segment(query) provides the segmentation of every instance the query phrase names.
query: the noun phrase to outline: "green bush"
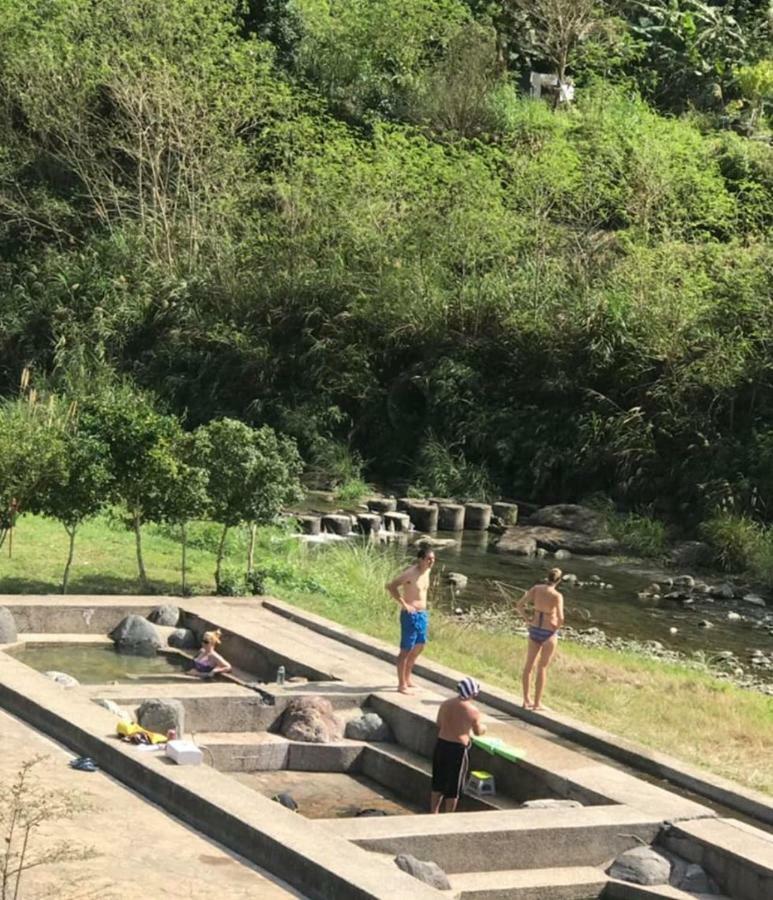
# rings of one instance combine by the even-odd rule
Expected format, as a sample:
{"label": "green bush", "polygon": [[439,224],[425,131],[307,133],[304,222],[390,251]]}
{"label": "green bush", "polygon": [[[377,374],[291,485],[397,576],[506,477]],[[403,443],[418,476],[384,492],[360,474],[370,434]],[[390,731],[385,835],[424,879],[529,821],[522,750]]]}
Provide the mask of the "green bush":
{"label": "green bush", "polygon": [[360,478],[354,478],[346,481],[337,488],[335,494],[336,500],[341,503],[358,503],[364,496],[371,491],[368,484]]}
{"label": "green bush", "polygon": [[226,567],[221,570],[216,589],[217,595],[222,596],[240,597],[248,595],[248,589],[244,573],[230,567]]}
{"label": "green bush", "polygon": [[622,516],[613,517],[610,522],[610,531],[625,550],[637,556],[650,557],[658,557],[664,554],[666,547],[667,531],[664,523],[649,516],[630,513]]}
{"label": "green bush", "polygon": [[761,560],[760,548],[767,534],[761,525],[747,516],[725,512],[721,512],[702,524],[701,532],[714,551],[715,562],[724,570],[730,572],[743,572],[752,569],[755,559]]}

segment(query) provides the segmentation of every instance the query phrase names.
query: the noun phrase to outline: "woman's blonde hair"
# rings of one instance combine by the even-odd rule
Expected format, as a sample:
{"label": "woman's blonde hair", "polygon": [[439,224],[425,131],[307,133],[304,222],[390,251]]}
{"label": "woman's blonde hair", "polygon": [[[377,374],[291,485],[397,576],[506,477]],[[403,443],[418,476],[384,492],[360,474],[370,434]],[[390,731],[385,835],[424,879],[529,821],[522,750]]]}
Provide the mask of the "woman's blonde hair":
{"label": "woman's blonde hair", "polygon": [[213,647],[217,647],[221,642],[222,633],[220,629],[215,629],[217,630],[204,632],[202,639],[202,643],[210,643]]}
{"label": "woman's blonde hair", "polygon": [[561,580],[563,576],[562,570],[556,567],[549,570],[547,576],[547,580],[548,584],[553,585],[557,585]]}

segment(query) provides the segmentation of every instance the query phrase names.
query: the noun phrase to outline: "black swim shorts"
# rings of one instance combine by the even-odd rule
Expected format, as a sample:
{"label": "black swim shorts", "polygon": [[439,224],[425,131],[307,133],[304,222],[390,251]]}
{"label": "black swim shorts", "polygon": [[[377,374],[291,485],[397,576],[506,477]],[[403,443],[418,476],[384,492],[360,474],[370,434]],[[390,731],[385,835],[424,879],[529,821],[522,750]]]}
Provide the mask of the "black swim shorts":
{"label": "black swim shorts", "polygon": [[445,799],[458,798],[466,778],[468,767],[468,749],[467,745],[438,738],[433,757],[432,782],[432,792],[441,793]]}

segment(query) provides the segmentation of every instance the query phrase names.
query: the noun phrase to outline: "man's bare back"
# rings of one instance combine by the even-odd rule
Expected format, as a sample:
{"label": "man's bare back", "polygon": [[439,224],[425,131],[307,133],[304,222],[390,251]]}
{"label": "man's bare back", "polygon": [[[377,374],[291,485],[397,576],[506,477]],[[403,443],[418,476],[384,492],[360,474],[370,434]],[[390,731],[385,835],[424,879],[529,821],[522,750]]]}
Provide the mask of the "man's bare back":
{"label": "man's bare back", "polygon": [[484,733],[485,727],[480,720],[481,716],[480,711],[468,700],[458,697],[454,697],[443,702],[438,710],[437,723],[439,731],[438,737],[447,741],[469,745],[471,731],[478,735]]}

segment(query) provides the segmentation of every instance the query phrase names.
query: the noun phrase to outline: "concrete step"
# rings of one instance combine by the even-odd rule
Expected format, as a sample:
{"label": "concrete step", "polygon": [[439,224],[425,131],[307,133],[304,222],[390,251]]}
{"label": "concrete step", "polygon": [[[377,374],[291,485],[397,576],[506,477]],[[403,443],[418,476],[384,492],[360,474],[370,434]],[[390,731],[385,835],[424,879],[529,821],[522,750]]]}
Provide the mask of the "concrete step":
{"label": "concrete step", "polygon": [[715,894],[709,895],[688,893],[669,885],[653,885],[649,886],[630,883],[610,878],[603,893],[603,900],[661,900],[705,900],[731,900],[724,895]]}
{"label": "concrete step", "polygon": [[433,860],[449,874],[486,870],[501,871],[553,867],[558,859],[566,866],[598,866],[642,842],[651,843],[660,829],[661,823],[633,810],[620,806],[591,807],[559,809],[523,809],[511,811],[465,812],[436,816],[405,816],[325,820],[325,828],[367,850],[391,854],[410,853],[420,858]]}
{"label": "concrete step", "polygon": [[564,868],[526,869],[491,872],[474,872],[449,876],[450,884],[460,900],[590,900],[601,896],[607,882],[607,877],[601,869],[590,867],[568,867]]}

